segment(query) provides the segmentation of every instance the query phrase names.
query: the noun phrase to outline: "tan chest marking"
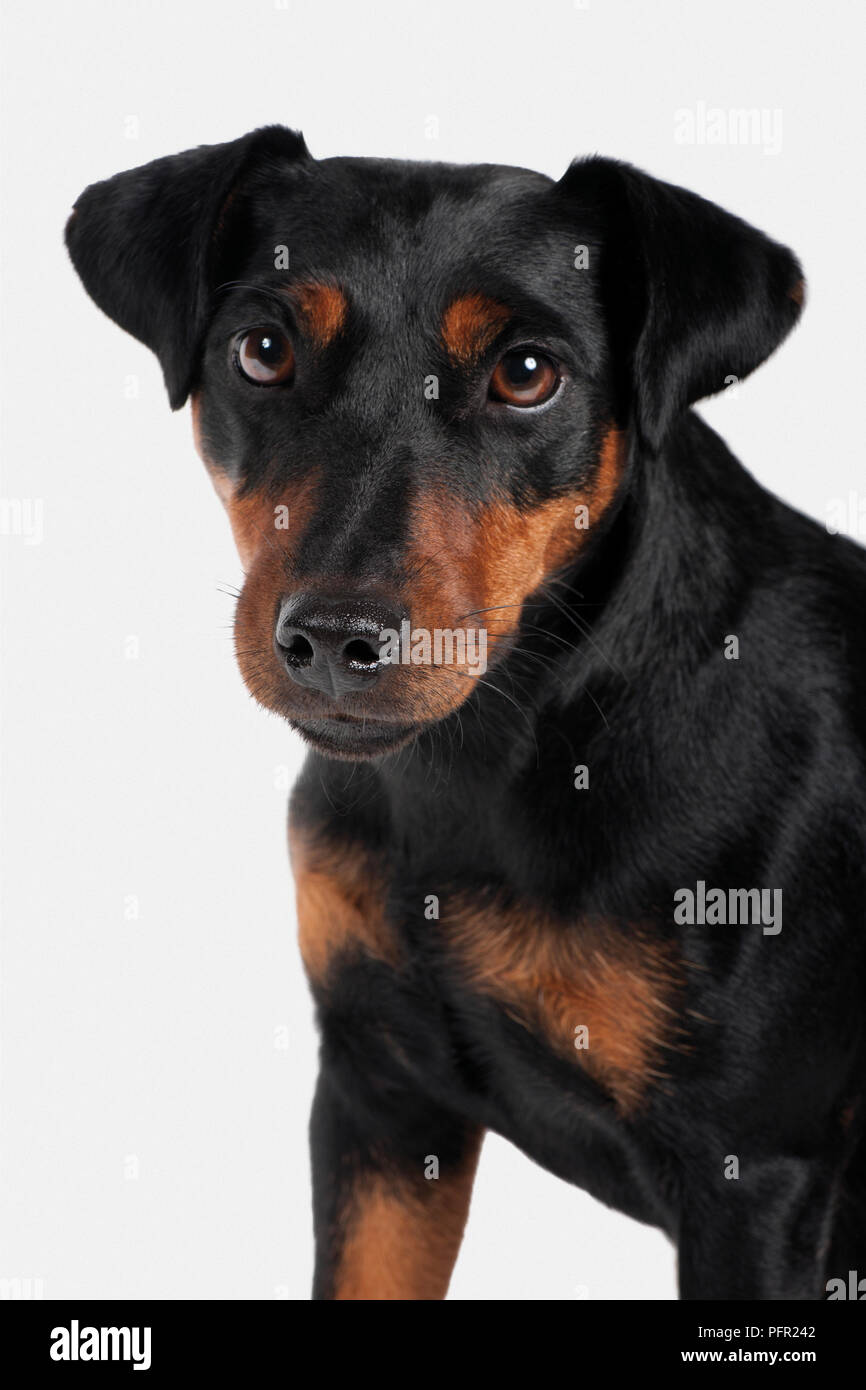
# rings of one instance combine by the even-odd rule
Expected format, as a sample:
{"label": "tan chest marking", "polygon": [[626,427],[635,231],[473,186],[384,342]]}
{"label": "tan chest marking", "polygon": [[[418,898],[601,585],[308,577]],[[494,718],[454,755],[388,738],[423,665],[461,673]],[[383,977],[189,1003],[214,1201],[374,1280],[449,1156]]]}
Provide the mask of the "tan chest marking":
{"label": "tan chest marking", "polygon": [[573,926],[495,902],[481,904],[459,899],[444,909],[440,924],[447,949],[454,953],[467,984],[494,999],[521,1025],[545,1038],[560,1055],[581,1066],[610,1093],[622,1114],[637,1110],[650,1087],[664,1078],[664,1052],[678,1045],[677,1001],[682,977],[673,947],[639,929],[588,922]]}
{"label": "tan chest marking", "polygon": [[288,839],[296,889],[300,949],[306,970],[314,983],[323,984],[334,960],[349,953],[362,952],[395,967],[399,961],[398,942],[385,917],[387,882],[382,856],[355,843],[330,841],[313,835],[308,831],[292,828]]}

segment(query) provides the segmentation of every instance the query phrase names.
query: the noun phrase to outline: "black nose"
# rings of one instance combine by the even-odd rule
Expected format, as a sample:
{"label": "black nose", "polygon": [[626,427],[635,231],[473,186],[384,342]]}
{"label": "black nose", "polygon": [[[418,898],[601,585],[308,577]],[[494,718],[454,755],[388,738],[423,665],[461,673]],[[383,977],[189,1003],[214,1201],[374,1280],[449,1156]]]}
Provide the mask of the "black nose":
{"label": "black nose", "polygon": [[333,697],[371,685],[378,679],[382,665],[380,658],[381,635],[387,628],[400,634],[401,616],[382,605],[358,599],[328,598],[310,594],[297,594],[283,602],[276,624],[275,646],[291,678],[299,684],[320,690]]}

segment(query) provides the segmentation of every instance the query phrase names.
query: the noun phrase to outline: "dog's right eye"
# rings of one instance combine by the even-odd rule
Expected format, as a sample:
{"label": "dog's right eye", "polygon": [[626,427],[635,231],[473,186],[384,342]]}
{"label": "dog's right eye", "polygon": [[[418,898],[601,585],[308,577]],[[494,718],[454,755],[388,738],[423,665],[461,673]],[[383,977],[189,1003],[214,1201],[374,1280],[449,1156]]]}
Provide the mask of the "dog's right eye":
{"label": "dog's right eye", "polygon": [[253,330],[243,335],[238,342],[234,354],[234,361],[241,375],[254,384],[265,386],[281,384],[290,381],[294,374],[295,362],[294,351],[285,333],[277,328],[267,327]]}

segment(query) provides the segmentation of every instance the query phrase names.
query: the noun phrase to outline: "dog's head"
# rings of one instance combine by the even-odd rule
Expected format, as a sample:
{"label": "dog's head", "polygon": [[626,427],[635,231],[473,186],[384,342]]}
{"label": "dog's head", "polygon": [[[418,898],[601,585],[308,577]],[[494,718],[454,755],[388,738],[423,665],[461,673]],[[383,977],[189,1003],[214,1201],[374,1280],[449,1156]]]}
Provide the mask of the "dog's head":
{"label": "dog's head", "polygon": [[491,667],[508,659],[529,599],[582,560],[603,534],[637,454],[656,452],[687,405],[748,374],[776,347],[797,319],[803,295],[802,272],[791,253],[716,206],[617,162],[596,158],[574,163],[560,182],[523,169],[343,158],[314,161],[299,134],[272,126],[233,142],[162,159],[87,188],[67,224],[67,243],[75,266],[97,305],[159,355],[173,409],[191,397],[197,446],[227,510],[246,574],[235,621],[239,663],[251,692],[333,756],[366,757],[390,750],[463,705]]}

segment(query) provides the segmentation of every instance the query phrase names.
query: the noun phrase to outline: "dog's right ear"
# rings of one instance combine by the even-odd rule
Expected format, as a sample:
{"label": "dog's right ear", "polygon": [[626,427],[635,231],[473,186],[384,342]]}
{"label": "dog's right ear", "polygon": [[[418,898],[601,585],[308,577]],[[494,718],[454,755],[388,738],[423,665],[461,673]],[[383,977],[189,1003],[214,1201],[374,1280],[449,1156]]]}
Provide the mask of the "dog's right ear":
{"label": "dog's right ear", "polygon": [[154,351],[160,360],[172,410],[182,407],[190,391],[207,319],[208,307],[231,213],[232,195],[248,172],[265,164],[278,172],[288,163],[313,163],[300,133],[270,125],[231,142],[196,149],[157,160],[88,187],[77,201],[66,227],[66,245],[77,272],[91,297],[114,321]]}

